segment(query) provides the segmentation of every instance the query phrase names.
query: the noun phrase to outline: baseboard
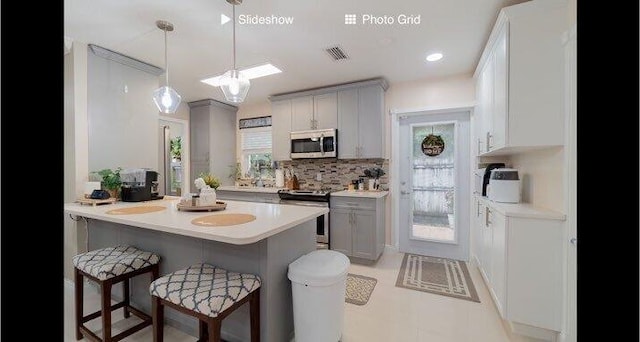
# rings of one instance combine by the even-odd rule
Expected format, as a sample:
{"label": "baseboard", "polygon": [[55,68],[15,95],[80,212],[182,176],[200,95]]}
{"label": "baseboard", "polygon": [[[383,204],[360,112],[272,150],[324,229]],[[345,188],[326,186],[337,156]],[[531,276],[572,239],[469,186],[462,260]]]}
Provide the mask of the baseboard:
{"label": "baseboard", "polygon": [[547,341],[552,342],[558,342],[558,332],[556,331],[546,329],[532,326],[511,321],[507,321],[512,333],[529,337]]}

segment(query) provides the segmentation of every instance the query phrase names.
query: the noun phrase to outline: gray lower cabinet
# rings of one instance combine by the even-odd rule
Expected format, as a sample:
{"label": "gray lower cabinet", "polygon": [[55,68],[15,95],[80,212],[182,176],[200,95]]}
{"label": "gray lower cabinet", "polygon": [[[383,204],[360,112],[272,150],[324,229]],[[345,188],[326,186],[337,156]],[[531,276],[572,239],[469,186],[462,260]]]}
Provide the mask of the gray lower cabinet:
{"label": "gray lower cabinet", "polygon": [[267,193],[253,192],[243,191],[221,190],[216,190],[216,195],[217,199],[224,200],[246,201],[250,202],[271,203],[279,203],[280,199],[277,193]]}
{"label": "gray lower cabinet", "polygon": [[384,248],[384,238],[385,220],[384,216],[385,204],[385,198],[367,198],[335,197],[331,199],[330,210],[330,245],[332,250],[338,251],[352,258],[354,262],[361,261],[374,261],[378,259]]}

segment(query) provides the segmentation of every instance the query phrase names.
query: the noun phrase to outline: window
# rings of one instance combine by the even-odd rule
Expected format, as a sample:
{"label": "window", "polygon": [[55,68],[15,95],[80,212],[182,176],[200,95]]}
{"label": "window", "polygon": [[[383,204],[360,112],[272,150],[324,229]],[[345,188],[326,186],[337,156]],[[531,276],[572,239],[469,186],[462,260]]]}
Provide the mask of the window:
{"label": "window", "polygon": [[273,177],[273,171],[271,166],[272,160],[272,132],[271,127],[262,127],[256,128],[243,129],[241,133],[241,161],[242,177],[257,178],[261,176],[264,178]]}

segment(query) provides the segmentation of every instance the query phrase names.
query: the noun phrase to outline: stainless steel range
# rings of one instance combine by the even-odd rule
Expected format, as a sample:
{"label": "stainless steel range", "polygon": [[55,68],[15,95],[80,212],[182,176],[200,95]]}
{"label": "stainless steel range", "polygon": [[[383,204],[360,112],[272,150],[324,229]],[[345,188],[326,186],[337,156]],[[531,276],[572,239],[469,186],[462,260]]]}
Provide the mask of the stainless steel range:
{"label": "stainless steel range", "polygon": [[[283,204],[297,205],[310,206],[329,207],[329,199],[330,195],[329,191],[321,190],[279,190],[278,194],[280,198],[280,203]],[[317,249],[328,249],[330,241],[329,236],[329,213],[324,214],[324,215],[317,217],[316,232]]]}

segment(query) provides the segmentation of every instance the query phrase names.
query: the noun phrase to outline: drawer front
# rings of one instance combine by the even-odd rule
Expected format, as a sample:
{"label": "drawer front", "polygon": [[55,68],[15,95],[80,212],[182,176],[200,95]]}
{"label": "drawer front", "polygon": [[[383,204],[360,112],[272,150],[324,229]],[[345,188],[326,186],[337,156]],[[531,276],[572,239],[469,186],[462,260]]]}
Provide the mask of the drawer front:
{"label": "drawer front", "polygon": [[330,198],[330,207],[333,208],[359,209],[368,210],[376,210],[376,199],[372,198],[365,198],[343,197],[339,197],[335,196]]}

